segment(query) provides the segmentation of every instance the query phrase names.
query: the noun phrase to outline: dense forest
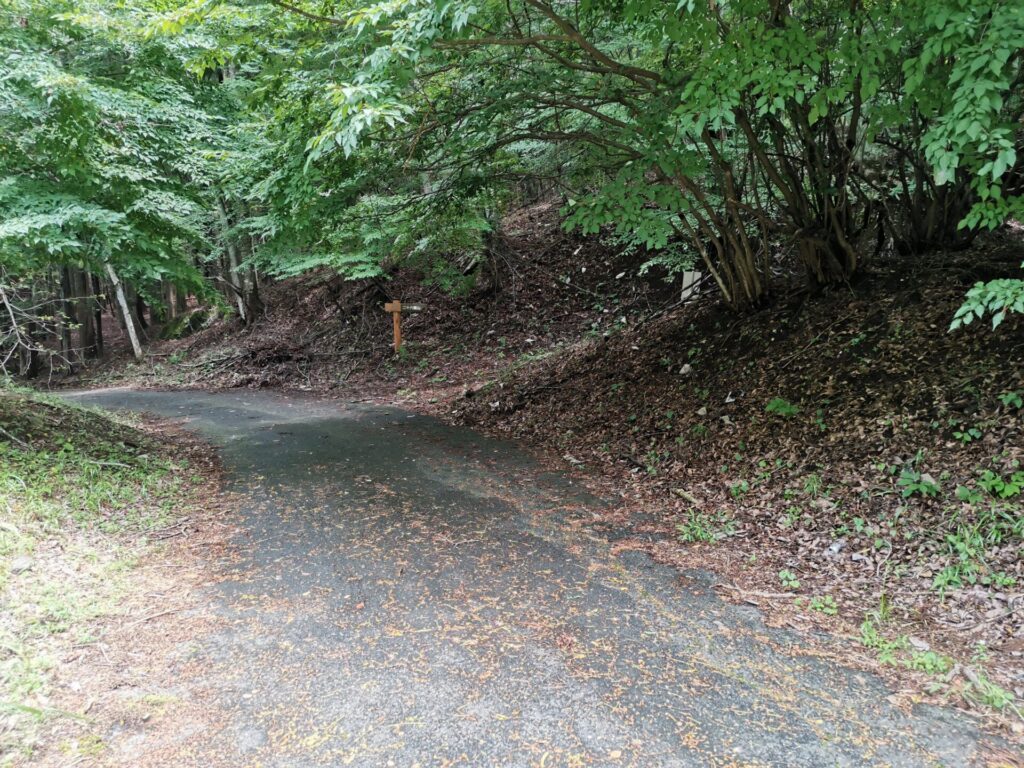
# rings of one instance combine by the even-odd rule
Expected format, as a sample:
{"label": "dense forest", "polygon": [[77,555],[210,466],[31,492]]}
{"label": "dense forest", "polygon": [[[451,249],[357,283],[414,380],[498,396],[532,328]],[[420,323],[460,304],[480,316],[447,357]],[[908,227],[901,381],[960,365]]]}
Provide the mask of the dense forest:
{"label": "dense forest", "polygon": [[[605,236],[643,256],[641,270],[660,268],[670,277],[695,268],[711,278],[723,302],[741,314],[794,280],[821,288],[855,281],[865,259],[962,247],[1021,212],[1024,16],[1016,2],[929,2],[545,3],[388,2],[375,5],[198,2],[137,4],[4,0],[0,73],[0,293],[3,369],[30,377],[95,357],[104,345],[103,308],[137,341],[148,322],[181,316],[190,295],[247,323],[261,311],[261,289],[274,280],[326,267],[352,280],[382,278],[399,265],[415,265],[427,281],[457,293],[487,268],[504,212],[539,198],[558,198],[564,227]],[[994,324],[1024,307],[1024,282],[1009,277],[974,286],[953,325],[988,315]]]}

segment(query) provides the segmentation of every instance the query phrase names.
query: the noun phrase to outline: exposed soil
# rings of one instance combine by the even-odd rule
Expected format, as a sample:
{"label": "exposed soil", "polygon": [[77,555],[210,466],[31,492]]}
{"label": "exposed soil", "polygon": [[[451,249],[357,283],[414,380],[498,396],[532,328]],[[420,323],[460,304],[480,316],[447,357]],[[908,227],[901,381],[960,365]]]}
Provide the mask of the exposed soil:
{"label": "exposed soil", "polygon": [[[126,348],[113,322],[112,353],[107,360],[60,382],[60,386],[84,386],[115,381],[210,388],[269,387],[350,394],[364,390],[368,397],[408,389],[445,390],[449,384],[459,395],[467,382],[486,380],[495,370],[554,353],[588,335],[593,336],[633,323],[677,302],[677,294],[657,267],[641,280],[634,276],[644,257],[621,254],[598,239],[573,236],[559,230],[557,205],[545,204],[522,210],[506,221],[502,236],[494,242],[488,263],[468,281],[466,291],[454,295],[428,282],[418,271],[398,270],[381,280],[350,282],[322,270],[264,287],[265,315],[247,328],[234,319],[217,321],[189,338],[151,343],[145,365],[125,364]],[[423,306],[422,311],[403,315],[403,350],[397,357],[392,349],[392,320],[382,306],[391,299]]]}
{"label": "exposed soil", "polygon": [[[122,536],[119,544],[140,551],[130,576],[131,589],[124,592],[116,614],[93,621],[88,629],[89,641],[76,643],[71,638],[60,654],[48,706],[59,716],[49,717],[27,765],[43,768],[82,764],[100,766],[152,766],[174,764],[164,757],[181,749],[182,739],[223,727],[221,711],[215,706],[216,691],[184,685],[183,674],[202,675],[203,670],[189,663],[196,638],[220,630],[223,620],[209,611],[203,591],[218,572],[218,563],[233,557],[231,499],[218,490],[219,463],[209,447],[190,433],[163,422],[150,421],[149,430],[160,429],[200,472],[205,462],[206,487],[194,489],[195,506],[180,510],[173,524],[131,542]],[[145,761],[138,752],[145,732]]]}
{"label": "exposed soil", "polygon": [[[492,269],[465,296],[450,296],[422,284],[422,275],[399,272],[386,282],[349,284],[324,273],[282,282],[264,290],[268,315],[248,328],[222,321],[188,339],[152,345],[148,364],[104,368],[89,375],[168,387],[273,387],[331,392],[346,398],[395,401],[517,439],[540,450],[552,464],[575,467],[622,504],[606,514],[608,526],[628,521],[636,533],[619,547],[644,549],[666,563],[710,566],[734,583],[726,592],[736,600],[757,603],[781,624],[824,628],[859,637],[865,616],[890,646],[862,648],[866,661],[889,660],[892,672],[964,704],[979,699],[979,672],[1024,699],[1024,560],[1021,548],[1021,496],[957,498],[959,484],[975,491],[985,470],[1010,482],[1024,451],[1024,411],[1011,396],[1024,391],[1024,322],[1013,316],[995,332],[981,324],[948,334],[949,321],[968,287],[977,280],[1018,274],[1024,253],[1019,231],[991,236],[965,251],[870,263],[855,285],[820,295],[778,293],[769,305],[748,316],[723,311],[710,291],[680,307],[678,293],[656,276],[633,280],[640,258],[620,255],[597,239],[580,239],[560,232],[553,207],[522,211],[509,221]],[[390,320],[380,305],[392,298],[425,304],[425,311],[406,318],[403,355],[390,352]],[[1002,708],[1004,726],[1021,730],[1021,720],[1010,704]],[[937,672],[928,653],[956,660]]]}
{"label": "exposed soil", "polygon": [[[161,505],[168,495],[142,492],[131,505],[99,501],[98,510],[68,509],[68,519],[48,521],[49,529],[29,534],[30,524],[10,512],[18,507],[18,497],[6,498],[5,530],[38,537],[23,565],[3,557],[3,599],[8,640],[0,659],[5,684],[12,682],[7,674],[36,675],[39,681],[29,687],[24,680],[0,697],[0,764],[7,766],[136,765],[106,750],[113,734],[129,735],[145,723],[155,745],[164,733],[178,735],[188,722],[207,724],[216,712],[195,696],[183,697],[173,669],[193,638],[213,621],[203,610],[199,588],[209,582],[213,566],[224,553],[231,528],[229,517],[230,497],[220,492],[222,466],[214,448],[171,422],[140,416],[133,425],[115,421],[102,414],[5,392],[0,397],[0,426],[14,450],[73,451],[98,467],[127,468],[121,461],[173,461],[183,486],[173,497],[181,503],[171,510]],[[52,591],[75,596],[85,604],[79,608],[33,604]],[[155,528],[125,521],[158,517],[170,521]],[[37,615],[37,621],[23,626],[25,615]]]}

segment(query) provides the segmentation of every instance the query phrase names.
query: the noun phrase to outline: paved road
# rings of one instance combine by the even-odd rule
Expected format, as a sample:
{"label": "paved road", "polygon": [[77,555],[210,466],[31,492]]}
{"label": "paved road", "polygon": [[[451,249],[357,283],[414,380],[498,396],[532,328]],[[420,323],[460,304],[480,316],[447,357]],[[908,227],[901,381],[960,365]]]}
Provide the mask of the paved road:
{"label": "paved road", "polygon": [[243,500],[243,531],[236,543],[242,558],[208,589],[208,600],[227,628],[196,639],[188,664],[226,712],[226,727],[188,739],[174,765],[227,765],[290,768],[313,766],[966,766],[977,757],[980,737],[966,716],[924,706],[906,714],[891,704],[882,680],[808,654],[799,635],[766,628],[753,608],[725,604],[714,595],[712,574],[688,573],[684,578],[637,553],[612,554],[610,537],[586,526],[599,503],[565,478],[544,473],[511,446],[399,410],[334,404],[264,393],[211,394],[110,391],[85,395],[89,403],[180,417],[221,446],[231,481]]}

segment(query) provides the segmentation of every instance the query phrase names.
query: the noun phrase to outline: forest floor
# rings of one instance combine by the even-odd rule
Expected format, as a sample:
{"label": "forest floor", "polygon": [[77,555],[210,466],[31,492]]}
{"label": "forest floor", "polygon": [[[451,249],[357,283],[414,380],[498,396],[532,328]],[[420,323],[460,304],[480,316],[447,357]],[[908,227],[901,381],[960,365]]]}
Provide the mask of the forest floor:
{"label": "forest floor", "polygon": [[198,603],[194,589],[209,578],[211,532],[220,533],[219,463],[213,451],[190,434],[160,420],[120,417],[74,406],[58,399],[4,386],[0,391],[0,649],[0,766],[83,764],[103,755],[108,737],[159,715],[175,702],[173,676],[166,673],[166,654],[196,629],[197,622],[177,621]]}
{"label": "forest floor", "polygon": [[[710,567],[723,578],[722,596],[763,609],[770,623],[806,631],[825,629],[849,639],[850,657],[887,674],[919,696],[976,709],[1009,734],[1022,735],[1024,689],[1024,469],[1024,323],[1013,317],[995,332],[977,325],[951,334],[946,329],[967,287],[977,280],[1015,275],[1024,257],[1020,231],[1001,232],[962,252],[869,262],[857,284],[817,296],[794,290],[748,316],[721,310],[710,290],[687,303],[656,274],[635,278],[640,260],[594,238],[580,239],[559,231],[554,209],[538,205],[509,218],[489,275],[458,297],[424,285],[420,275],[399,272],[386,282],[348,284],[326,273],[284,281],[263,291],[268,313],[248,328],[223,320],[189,338],[151,344],[143,365],[116,359],[75,378],[74,385],[119,382],[155,387],[276,388],[328,393],[343,399],[394,403],[520,440],[552,467],[572,472],[615,503],[591,524],[596,528],[629,525],[632,533],[615,545],[623,553],[638,549],[679,568]],[[390,320],[380,305],[392,298],[425,305],[406,319],[403,354],[390,352]]]}

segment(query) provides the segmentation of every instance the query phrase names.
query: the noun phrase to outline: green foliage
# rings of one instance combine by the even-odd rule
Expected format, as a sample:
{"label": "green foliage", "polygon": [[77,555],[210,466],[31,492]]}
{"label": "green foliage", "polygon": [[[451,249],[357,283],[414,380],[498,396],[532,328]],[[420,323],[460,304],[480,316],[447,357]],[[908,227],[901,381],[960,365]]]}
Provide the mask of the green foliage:
{"label": "green foliage", "polygon": [[783,569],[778,572],[778,577],[783,587],[788,590],[797,590],[800,586],[800,581],[793,572],[787,569]]}
{"label": "green foliage", "polygon": [[912,466],[905,466],[901,471],[896,483],[902,490],[902,495],[905,499],[915,495],[925,497],[935,497],[939,495],[941,490],[940,484],[927,473],[922,473]]}
{"label": "green foliage", "polygon": [[787,419],[795,416],[800,412],[800,408],[784,398],[776,397],[771,400],[765,407],[765,411],[782,417]]}
{"label": "green foliage", "polygon": [[750,483],[745,480],[741,480],[729,485],[728,489],[730,494],[733,498],[739,498],[747,494],[750,489]]}
{"label": "green foliage", "polygon": [[0,176],[0,265],[9,280],[28,280],[57,264],[83,267],[101,275],[107,262],[145,293],[148,287],[166,278],[199,293],[204,287],[189,251],[208,247],[203,222],[208,205],[204,191],[213,171],[197,150],[214,142],[216,127],[200,103],[214,100],[213,89],[181,71],[170,52],[160,44],[143,42],[131,32],[144,13],[100,4],[86,7],[61,0],[9,0],[0,10]]}
{"label": "green foliage", "polygon": [[911,654],[905,665],[912,669],[933,675],[942,675],[947,673],[952,669],[953,665],[952,659],[946,656],[930,650],[925,651],[915,650]]}
{"label": "green foliage", "polygon": [[966,444],[981,438],[983,434],[980,429],[973,427],[969,427],[962,430],[954,431],[953,435],[959,442]]}
{"label": "green foliage", "polygon": [[972,670],[966,695],[982,704],[997,710],[1011,709],[1019,718],[1021,715],[1014,694],[993,682],[983,673],[977,670]]}
{"label": "green foliage", "polygon": [[677,537],[682,543],[714,542],[730,536],[735,532],[735,521],[724,512],[710,513],[703,512],[696,509],[691,509],[686,512],[686,516],[684,521],[676,525]]}
{"label": "green foliage", "polygon": [[[818,282],[842,281],[857,267],[853,239],[858,211],[936,195],[936,188],[988,179],[972,189],[989,200],[1015,161],[1007,152],[1013,55],[1013,18],[997,33],[975,23],[980,18],[1004,18],[1008,6],[994,2],[968,13],[952,1],[944,11],[928,3],[776,7],[771,13],[754,0],[721,6],[582,3],[571,13],[548,3],[378,3],[338,6],[296,6],[301,14],[274,7],[202,2],[164,9],[148,21],[147,37],[188,52],[185,67],[202,76],[229,66],[237,69],[247,110],[218,156],[227,167],[220,184],[248,206],[259,205],[237,225],[260,237],[262,266],[282,276],[327,267],[353,278],[378,276],[406,258],[454,289],[487,245],[480,241],[515,194],[517,178],[558,179],[565,191],[566,226],[607,235],[672,275],[701,261],[731,304],[755,303],[767,289],[768,222],[776,222],[796,240],[795,252]],[[889,192],[896,175],[917,180],[899,194]],[[816,165],[783,162],[786,154],[821,159]],[[986,55],[984,73],[970,68],[979,51]],[[934,182],[920,172],[929,162],[939,174]],[[984,104],[964,104],[984,87]]]}
{"label": "green foliage", "polygon": [[875,650],[879,661],[883,664],[896,665],[900,663],[900,655],[909,650],[910,646],[906,637],[902,636],[892,640],[885,637],[879,632],[875,622],[870,619],[865,619],[861,626],[860,643],[866,647]]}
{"label": "green foliage", "polygon": [[949,330],[955,330],[987,315],[991,315],[992,329],[996,328],[1005,320],[1008,313],[1024,314],[1024,280],[1008,278],[976,283],[966,294],[964,302],[955,314]]}
{"label": "green foliage", "polygon": [[993,496],[1003,499],[1008,499],[1020,495],[1024,486],[1024,471],[1018,470],[1006,476],[998,474],[990,470],[984,470],[977,481],[978,486]]}
{"label": "green foliage", "polygon": [[[398,265],[410,266],[447,291],[467,292],[493,249],[503,211],[536,188],[561,194],[566,227],[602,236],[672,277],[699,264],[733,307],[756,305],[768,291],[779,242],[815,283],[844,283],[859,266],[866,221],[911,247],[940,245],[1020,215],[1020,60],[1024,23],[1011,0],[852,4],[840,2],[765,4],[760,0],[716,4],[584,3],[569,7],[540,0],[466,3],[381,2],[278,5],[201,0],[127,6],[107,0],[6,0],[0,65],[0,267],[29,278],[58,263],[96,270],[108,261],[145,295],[165,280],[203,291],[201,273],[239,275],[253,266],[275,277],[326,269],[350,279],[383,279]],[[991,315],[995,326],[1024,303],[1019,280],[976,285],[952,325]],[[781,401],[771,412],[790,419],[797,408]],[[240,262],[218,271],[225,255]]]}
{"label": "green foliage", "polygon": [[981,472],[972,486],[957,486],[955,495],[961,506],[948,512],[951,526],[942,543],[952,563],[935,574],[932,586],[941,593],[975,584],[981,584],[1001,589],[1012,586],[1016,580],[1007,574],[995,571],[985,562],[991,550],[1004,546],[1009,542],[1021,543],[1024,539],[1024,518],[1017,511],[1015,502],[1005,503],[1019,496],[1024,490],[1024,471],[1016,470],[1003,474],[987,469]]}
{"label": "green foliage", "polygon": [[906,92],[914,96],[924,114],[932,118],[921,142],[938,185],[953,183],[959,170],[967,168],[978,199],[960,226],[993,228],[1023,210],[1020,195],[1004,195],[1003,182],[1020,162],[1016,152],[1018,128],[1012,116],[1020,107],[1020,93],[1013,93],[1013,83],[1019,76],[1019,54],[1024,45],[1024,18],[1016,3],[999,0],[941,0],[925,4],[915,24],[923,34],[920,53],[904,62]]}
{"label": "green foliage", "polygon": [[808,604],[809,609],[831,616],[838,615],[838,606],[834,598],[830,595],[825,595],[812,597]]}
{"label": "green foliage", "polygon": [[1004,407],[1019,409],[1024,408],[1024,399],[1019,391],[1010,391],[1000,395],[998,399]]}
{"label": "green foliage", "polygon": [[803,486],[803,492],[807,495],[813,497],[817,497],[821,495],[824,487],[821,477],[818,474],[812,473],[805,478]]}
{"label": "green foliage", "polygon": [[115,532],[128,527],[149,527],[161,521],[133,517],[143,508],[136,504],[140,496],[172,496],[181,484],[181,468],[151,457],[135,430],[125,425],[110,424],[98,413],[19,391],[0,387],[0,420],[7,434],[20,442],[0,442],[1,467],[0,495],[12,502],[9,508],[15,516],[45,530],[54,531],[69,522]]}
{"label": "green foliage", "polygon": [[919,671],[938,676],[947,674],[953,667],[952,659],[934,651],[915,649],[908,638],[903,635],[891,639],[880,633],[874,621],[866,618],[861,627],[860,643],[866,647],[874,650],[880,663]]}

